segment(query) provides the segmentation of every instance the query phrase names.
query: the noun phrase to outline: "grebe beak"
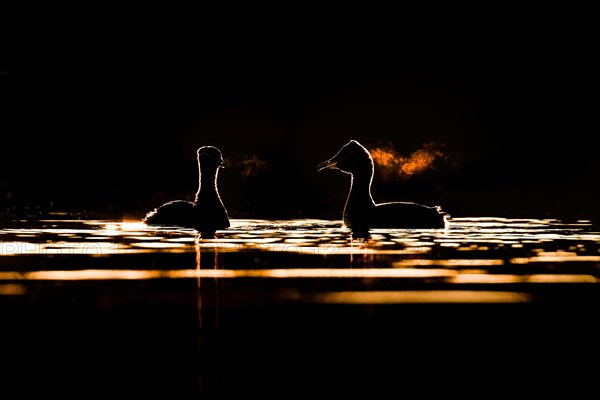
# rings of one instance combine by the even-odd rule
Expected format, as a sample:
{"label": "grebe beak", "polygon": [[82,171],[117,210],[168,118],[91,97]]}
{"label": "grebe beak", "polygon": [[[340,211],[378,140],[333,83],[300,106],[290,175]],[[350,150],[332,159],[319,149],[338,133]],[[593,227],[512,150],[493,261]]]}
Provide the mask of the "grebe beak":
{"label": "grebe beak", "polygon": [[338,161],[333,158],[328,160],[321,163],[317,166],[317,171],[320,171],[326,169],[333,169],[337,167],[337,165]]}

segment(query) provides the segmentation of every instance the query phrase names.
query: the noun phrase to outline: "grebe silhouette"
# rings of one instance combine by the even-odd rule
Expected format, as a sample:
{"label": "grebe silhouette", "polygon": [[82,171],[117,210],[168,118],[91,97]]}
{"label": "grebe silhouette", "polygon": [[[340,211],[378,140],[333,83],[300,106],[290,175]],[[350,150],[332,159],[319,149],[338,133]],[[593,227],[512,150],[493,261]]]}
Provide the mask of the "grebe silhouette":
{"label": "grebe silhouette", "polygon": [[439,206],[430,207],[410,202],[395,202],[376,204],[371,196],[371,185],[374,173],[374,163],[369,151],[354,139],[344,145],[335,156],[317,166],[318,171],[326,169],[336,169],[351,175],[351,185],[343,213],[343,223],[358,237],[367,237],[369,228],[401,228],[416,229],[445,228],[447,216]]}
{"label": "grebe silhouette", "polygon": [[202,238],[214,238],[216,230],[225,229],[230,226],[228,215],[219,195],[217,185],[218,170],[224,166],[224,161],[220,150],[212,146],[202,146],[197,151],[197,156],[199,172],[199,186],[194,201],[176,200],[168,202],[148,213],[143,220],[146,224],[159,225],[170,225],[194,228],[200,232]]}

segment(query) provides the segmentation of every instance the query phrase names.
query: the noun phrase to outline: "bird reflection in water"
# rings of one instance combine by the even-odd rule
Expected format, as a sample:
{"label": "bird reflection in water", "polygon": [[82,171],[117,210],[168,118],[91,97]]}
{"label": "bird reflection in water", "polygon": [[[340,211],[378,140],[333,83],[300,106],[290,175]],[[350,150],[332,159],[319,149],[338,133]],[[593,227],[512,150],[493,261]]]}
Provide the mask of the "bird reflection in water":
{"label": "bird reflection in water", "polygon": [[218,363],[218,352],[220,344],[218,340],[219,318],[219,289],[220,281],[217,277],[211,278],[201,278],[200,270],[217,270],[222,264],[222,260],[218,246],[211,246],[198,236],[195,243],[196,253],[197,288],[196,295],[197,318],[198,324],[198,377],[199,393],[204,394],[213,393],[217,384],[217,379],[219,374]]}

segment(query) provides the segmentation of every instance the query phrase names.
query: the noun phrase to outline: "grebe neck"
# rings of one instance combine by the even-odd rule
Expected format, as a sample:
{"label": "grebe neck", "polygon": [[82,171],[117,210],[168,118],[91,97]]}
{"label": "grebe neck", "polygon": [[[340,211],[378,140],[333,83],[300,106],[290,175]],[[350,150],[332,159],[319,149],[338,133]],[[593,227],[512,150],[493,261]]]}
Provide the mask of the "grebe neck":
{"label": "grebe neck", "polygon": [[363,174],[351,174],[351,179],[350,190],[346,202],[344,213],[344,219],[350,218],[357,212],[363,212],[375,207],[375,203],[371,195],[372,174],[371,176]]}
{"label": "grebe neck", "polygon": [[219,168],[205,165],[199,169],[199,183],[198,190],[196,194],[196,199],[201,195],[203,196],[216,194],[218,198],[217,179]]}

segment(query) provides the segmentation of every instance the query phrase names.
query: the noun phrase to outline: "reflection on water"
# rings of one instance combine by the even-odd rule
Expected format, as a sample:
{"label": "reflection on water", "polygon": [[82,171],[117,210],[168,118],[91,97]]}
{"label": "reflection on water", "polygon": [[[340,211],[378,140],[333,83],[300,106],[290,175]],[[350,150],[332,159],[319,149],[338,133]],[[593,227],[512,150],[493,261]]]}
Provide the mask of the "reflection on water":
{"label": "reflection on water", "polygon": [[[25,295],[24,281],[45,281],[184,279],[338,279],[369,280],[372,286],[361,288],[371,294],[350,295],[337,293],[307,296],[303,299],[321,299],[325,302],[363,302],[436,301],[443,298],[425,291],[420,295],[388,291],[384,293],[377,288],[395,289],[402,282],[420,282],[419,290],[458,290],[466,286],[507,287],[506,293],[482,292],[476,295],[456,292],[446,294],[447,302],[503,300],[528,298],[518,293],[508,295],[508,290],[527,291],[529,286],[544,284],[597,284],[600,277],[599,232],[589,221],[564,222],[551,219],[457,218],[451,220],[448,228],[441,230],[405,230],[373,229],[369,239],[353,240],[349,232],[339,221],[309,220],[272,221],[264,220],[233,220],[231,229],[218,232],[217,239],[199,240],[194,229],[149,227],[142,223],[93,220],[12,221],[0,229],[0,279],[3,283],[0,295]],[[210,255],[207,263],[200,265],[201,254]]]}
{"label": "reflection on water", "polygon": [[25,289],[23,285],[19,284],[0,284],[0,295],[20,295],[25,294]]}
{"label": "reflection on water", "polygon": [[332,292],[314,296],[314,300],[321,303],[375,304],[412,303],[512,303],[527,302],[527,295],[518,293],[495,291],[476,291],[454,290],[452,291],[382,291],[360,292],[356,291],[352,292]]}
{"label": "reflection on water", "polygon": [[[280,221],[232,220],[232,227],[210,240],[198,240],[195,230],[151,227],[135,222],[76,220],[11,221],[0,225],[0,343],[9,354],[3,358],[25,364],[13,369],[26,378],[19,391],[38,386],[46,394],[52,387],[82,393],[104,387],[112,396],[125,386],[138,396],[157,393],[158,388],[171,398],[198,398],[197,394],[230,394],[231,388],[284,393],[304,387],[314,390],[304,379],[308,367],[338,394],[345,387],[353,392],[357,381],[369,390],[380,385],[379,372],[406,364],[404,372],[393,369],[393,390],[411,383],[413,370],[433,381],[430,365],[440,365],[443,376],[455,369],[456,359],[479,368],[490,358],[532,361],[532,337],[552,338],[555,347],[564,342],[569,351],[586,337],[597,339],[597,329],[592,329],[600,299],[600,238],[597,227],[588,221],[566,222],[555,220],[484,218],[454,218],[444,230],[373,230],[369,239],[354,240],[339,221],[307,220]],[[570,340],[553,332],[564,326],[571,330]],[[461,366],[457,382],[470,375]],[[468,360],[468,349],[475,349],[476,356]],[[481,339],[481,348],[472,344]]]}

